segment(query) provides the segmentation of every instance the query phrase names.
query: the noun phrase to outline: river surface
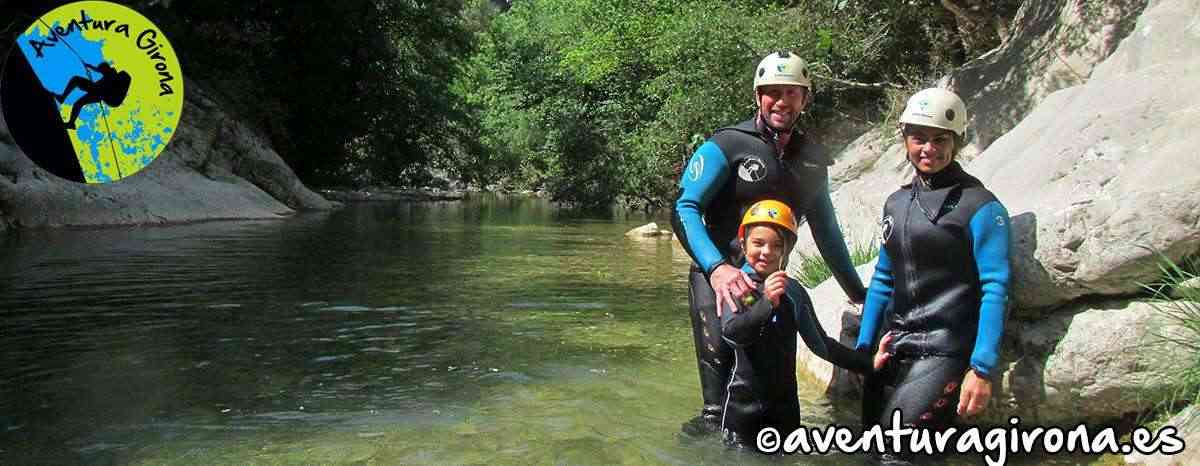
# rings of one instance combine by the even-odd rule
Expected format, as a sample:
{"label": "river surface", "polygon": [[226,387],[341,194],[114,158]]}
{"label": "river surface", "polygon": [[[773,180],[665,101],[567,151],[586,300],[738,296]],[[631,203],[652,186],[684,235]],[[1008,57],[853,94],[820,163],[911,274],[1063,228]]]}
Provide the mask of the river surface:
{"label": "river surface", "polygon": [[[341,210],[272,221],[207,222],[180,226],[24,231],[0,239],[0,464],[171,465],[296,464],[867,464],[862,458],[837,455],[770,459],[724,449],[715,438],[691,438],[680,435],[679,424],[696,414],[700,401],[684,281],[688,258],[668,240],[636,242],[623,238],[624,231],[654,219],[623,211],[591,217],[560,210],[542,199],[478,197],[459,202],[353,204]],[[801,385],[804,423],[854,422],[857,412],[832,407],[813,386]]]}

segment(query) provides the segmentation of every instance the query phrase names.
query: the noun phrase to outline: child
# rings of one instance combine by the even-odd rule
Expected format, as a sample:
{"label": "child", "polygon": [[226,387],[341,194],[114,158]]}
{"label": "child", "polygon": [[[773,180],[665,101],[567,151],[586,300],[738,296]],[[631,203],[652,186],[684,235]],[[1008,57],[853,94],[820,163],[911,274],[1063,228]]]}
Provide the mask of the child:
{"label": "child", "polygon": [[[796,334],[800,336],[814,354],[839,366],[861,373],[870,372],[874,364],[870,353],[851,350],[825,334],[813,310],[811,301],[804,288],[784,272],[785,260],[796,240],[796,223],[791,210],[786,204],[772,199],[754,203],[743,217],[737,237],[745,257],[742,268],[758,285],[758,289],[744,298],[736,310],[724,309],[722,313],[722,336],[734,349],[734,359],[721,421],[722,431],[726,441],[738,446],[753,446],[760,429],[773,426],[783,438],[800,426],[796,376]],[[875,358],[881,366],[887,356],[882,354]]]}

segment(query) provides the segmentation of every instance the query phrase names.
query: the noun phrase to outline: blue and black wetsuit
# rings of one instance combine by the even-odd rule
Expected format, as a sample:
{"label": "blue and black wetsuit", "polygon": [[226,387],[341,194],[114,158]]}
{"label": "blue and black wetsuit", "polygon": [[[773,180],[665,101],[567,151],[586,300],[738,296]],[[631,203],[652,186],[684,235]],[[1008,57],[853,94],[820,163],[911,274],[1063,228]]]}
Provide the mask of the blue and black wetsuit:
{"label": "blue and black wetsuit", "polygon": [[734,312],[727,309],[721,315],[723,339],[734,347],[732,372],[726,383],[727,388],[721,424],[723,435],[728,442],[741,446],[754,446],[757,434],[763,428],[774,427],[784,436],[801,426],[796,374],[797,333],[814,354],[841,367],[864,373],[871,369],[872,354],[852,350],[826,334],[815,314],[809,295],[799,283],[789,277],[779,306],[773,308],[765,296],[762,280],[750,266],[746,265],[741,268],[760,285],[753,295],[757,301]]}
{"label": "blue and black wetsuit", "polygon": [[865,297],[865,289],[852,264],[840,229],[837,223],[829,193],[827,169],[833,162],[821,146],[808,142],[800,132],[794,132],[782,154],[777,153],[774,142],[779,136],[757,117],[734,126],[719,129],[693,155],[682,177],[680,195],[674,206],[672,225],[683,246],[694,261],[689,277],[689,304],[704,403],[701,416],[712,425],[719,423],[733,350],[721,338],[721,327],[716,315],[714,294],[707,277],[719,264],[740,264],[734,241],[742,215],[755,201],[775,199],[787,204],[797,216],[806,218],[818,247],[846,294],[857,301]]}
{"label": "blue and black wetsuit", "polygon": [[[968,368],[985,378],[994,377],[1004,325],[1010,277],[1009,254],[1009,216],[1003,205],[976,179],[955,162],[926,180],[918,175],[886,200],[881,224],[883,244],[865,304],[862,324],[856,348],[872,352],[884,330],[894,333],[891,348],[893,356],[883,370],[868,377],[865,386],[863,413],[865,425],[889,425],[893,410],[901,409],[903,424],[939,429],[955,423],[960,384]],[[887,387],[894,387],[893,393],[886,395]]]}

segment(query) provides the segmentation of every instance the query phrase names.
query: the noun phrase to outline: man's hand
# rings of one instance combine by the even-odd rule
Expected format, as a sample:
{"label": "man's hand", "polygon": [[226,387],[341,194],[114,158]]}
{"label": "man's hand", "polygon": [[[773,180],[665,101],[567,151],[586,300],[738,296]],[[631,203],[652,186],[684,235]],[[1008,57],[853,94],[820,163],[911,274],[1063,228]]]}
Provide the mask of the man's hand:
{"label": "man's hand", "polygon": [[740,300],[755,287],[753,280],[744,272],[728,264],[722,263],[710,274],[710,285],[714,291],[716,299],[716,311],[719,318],[722,314],[722,309],[727,305],[736,312],[738,308],[735,300]]}
{"label": "man's hand", "polygon": [[964,378],[960,395],[960,401],[957,408],[957,414],[962,417],[973,416],[978,414],[984,411],[992,394],[992,383],[987,379],[979,376],[973,369],[969,369]]}
{"label": "man's hand", "polygon": [[781,298],[785,292],[787,275],[785,271],[780,270],[773,273],[769,276],[765,282],[765,290],[767,298],[770,300],[773,308],[779,306]]}

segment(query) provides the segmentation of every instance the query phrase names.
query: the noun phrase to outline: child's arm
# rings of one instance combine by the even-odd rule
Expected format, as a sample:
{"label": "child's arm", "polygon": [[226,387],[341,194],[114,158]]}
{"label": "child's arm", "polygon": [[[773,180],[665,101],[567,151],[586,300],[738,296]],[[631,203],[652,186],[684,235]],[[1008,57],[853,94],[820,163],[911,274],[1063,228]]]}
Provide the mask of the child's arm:
{"label": "child's arm", "polygon": [[792,312],[797,327],[797,331],[806,345],[815,355],[836,365],[860,373],[867,373],[873,370],[873,355],[864,351],[859,351],[849,348],[827,335],[814,312],[812,302],[804,288],[797,282],[790,278],[786,278],[785,299],[780,303]]}

